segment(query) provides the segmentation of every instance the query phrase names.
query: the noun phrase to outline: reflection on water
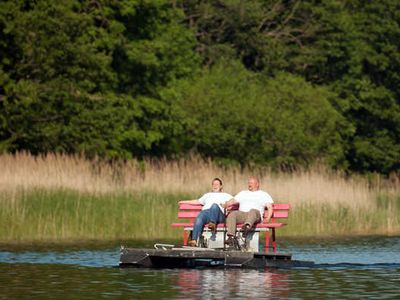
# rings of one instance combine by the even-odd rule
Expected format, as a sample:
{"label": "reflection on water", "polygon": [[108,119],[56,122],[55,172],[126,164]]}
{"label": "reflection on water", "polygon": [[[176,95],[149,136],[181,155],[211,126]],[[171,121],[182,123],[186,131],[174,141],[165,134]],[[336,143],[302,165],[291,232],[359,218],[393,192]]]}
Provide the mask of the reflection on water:
{"label": "reflection on water", "polygon": [[378,269],[345,269],[333,270],[327,269],[275,270],[205,269],[163,269],[159,270],[143,269],[96,268],[72,266],[39,264],[0,264],[0,282],[1,290],[0,299],[40,299],[47,298],[76,299],[113,298],[144,299],[211,299],[218,298],[225,299],[230,298],[243,299],[252,298],[277,299],[341,299],[345,298],[362,299],[399,299],[400,268]]}
{"label": "reflection on water", "polygon": [[283,299],[331,299],[346,298],[369,299],[377,298],[396,299],[400,298],[400,237],[390,238],[367,238],[343,240],[317,241],[287,241],[282,246],[284,250],[292,253],[294,258],[300,260],[311,260],[317,263],[314,268],[256,270],[224,269],[117,269],[119,250],[115,245],[109,247],[80,249],[76,247],[69,249],[45,247],[32,250],[28,247],[20,249],[2,246],[0,250],[0,299],[35,299],[52,298],[75,299],[111,298],[146,299],[198,299],[231,298],[241,299],[250,298]]}
{"label": "reflection on water", "polygon": [[205,270],[180,270],[177,277],[176,285],[178,289],[178,297],[186,298],[190,298],[194,296],[198,298],[221,298],[226,299],[234,297],[253,298],[287,298],[289,290],[288,287],[288,274],[275,270],[266,271],[233,269],[225,270],[217,270],[207,269]]}

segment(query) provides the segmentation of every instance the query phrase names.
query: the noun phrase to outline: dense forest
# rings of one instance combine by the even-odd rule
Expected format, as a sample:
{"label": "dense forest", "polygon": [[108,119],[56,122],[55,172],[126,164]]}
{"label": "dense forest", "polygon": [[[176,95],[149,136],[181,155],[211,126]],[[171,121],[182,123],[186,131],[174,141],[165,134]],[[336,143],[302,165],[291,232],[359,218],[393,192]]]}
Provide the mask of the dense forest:
{"label": "dense forest", "polygon": [[192,153],[211,158],[223,164],[258,165],[284,169],[309,166],[319,161],[334,168],[355,172],[378,172],[388,174],[400,170],[400,4],[397,0],[366,1],[362,0],[212,0],[208,1],[152,0],[14,0],[10,1],[0,0],[0,152],[15,152],[25,150],[35,154],[53,152],[104,157],[108,159],[155,157],[180,158]]}

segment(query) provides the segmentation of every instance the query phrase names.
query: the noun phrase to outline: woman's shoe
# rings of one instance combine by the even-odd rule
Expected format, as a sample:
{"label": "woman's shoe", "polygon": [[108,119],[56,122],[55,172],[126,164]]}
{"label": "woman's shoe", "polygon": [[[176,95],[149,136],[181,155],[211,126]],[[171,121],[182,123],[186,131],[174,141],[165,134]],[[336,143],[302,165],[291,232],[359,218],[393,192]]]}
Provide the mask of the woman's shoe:
{"label": "woman's shoe", "polygon": [[196,240],[191,240],[188,242],[188,246],[193,247],[197,247],[197,243]]}
{"label": "woman's shoe", "polygon": [[211,222],[208,224],[208,227],[213,235],[214,234],[215,234],[217,230],[216,225],[215,223]]}

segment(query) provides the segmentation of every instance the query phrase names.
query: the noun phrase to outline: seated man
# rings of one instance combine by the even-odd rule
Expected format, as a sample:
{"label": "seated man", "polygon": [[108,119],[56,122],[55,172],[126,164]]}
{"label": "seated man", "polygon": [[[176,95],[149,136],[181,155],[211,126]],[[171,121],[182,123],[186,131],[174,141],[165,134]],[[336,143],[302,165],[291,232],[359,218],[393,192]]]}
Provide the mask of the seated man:
{"label": "seated man", "polygon": [[190,200],[182,201],[179,203],[196,204],[202,204],[203,206],[202,210],[196,219],[194,225],[192,235],[192,239],[188,243],[189,246],[196,247],[198,239],[203,231],[204,225],[208,223],[208,227],[212,232],[216,232],[216,227],[218,223],[222,223],[225,221],[225,217],[223,209],[219,204],[224,203],[233,198],[230,194],[222,192],[222,180],[218,178],[214,178],[212,182],[212,192],[207,193],[203,195],[200,199],[196,200]]}
{"label": "seated man", "polygon": [[234,204],[239,204],[239,210],[231,211],[228,216],[226,221],[227,227],[227,234],[228,238],[225,243],[232,247],[234,243],[233,237],[235,235],[237,223],[243,223],[242,229],[244,236],[246,236],[254,224],[262,221],[265,208],[269,209],[267,219],[263,222],[268,222],[272,215],[272,206],[273,200],[269,194],[259,189],[260,187],[259,179],[254,176],[248,178],[248,190],[239,192],[234,198],[222,205],[225,209]]}

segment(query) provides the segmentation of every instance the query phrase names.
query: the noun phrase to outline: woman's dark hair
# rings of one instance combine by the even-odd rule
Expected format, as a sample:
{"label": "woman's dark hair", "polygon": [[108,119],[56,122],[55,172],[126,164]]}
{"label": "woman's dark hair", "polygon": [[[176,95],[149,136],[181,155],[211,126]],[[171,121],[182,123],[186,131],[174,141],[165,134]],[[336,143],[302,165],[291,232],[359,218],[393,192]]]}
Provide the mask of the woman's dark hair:
{"label": "woman's dark hair", "polygon": [[223,184],[221,179],[217,177],[213,179],[212,182],[216,181],[220,181],[219,182],[222,187]]}

